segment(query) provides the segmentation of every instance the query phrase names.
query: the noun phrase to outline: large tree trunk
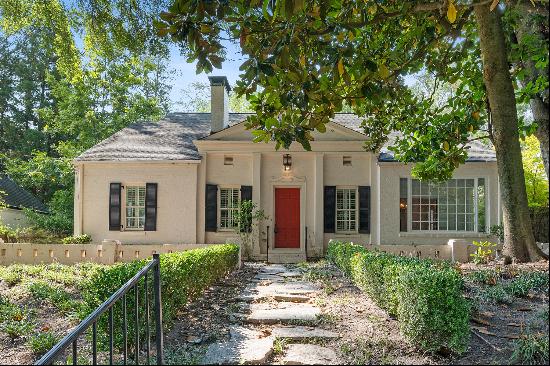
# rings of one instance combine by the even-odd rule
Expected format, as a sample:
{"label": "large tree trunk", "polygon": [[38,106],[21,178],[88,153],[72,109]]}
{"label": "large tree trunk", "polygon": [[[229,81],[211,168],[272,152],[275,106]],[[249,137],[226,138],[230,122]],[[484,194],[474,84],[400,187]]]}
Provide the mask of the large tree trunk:
{"label": "large tree trunk", "polygon": [[474,10],[478,27],[483,65],[483,76],[491,112],[494,144],[496,153],[504,220],[504,256],[519,262],[529,261],[537,257],[535,241],[528,209],[528,205],[519,139],[517,110],[513,86],[508,64],[507,51],[501,19],[501,14],[499,10],[490,11],[489,4],[475,6]]}
{"label": "large tree trunk", "polygon": [[[534,120],[538,125],[535,135],[539,141],[542,159],[546,175],[549,178],[549,146],[550,120],[549,91],[547,87],[545,90],[532,96],[530,102],[531,109]],[[536,37],[543,45],[546,41],[543,31],[547,31],[548,23],[548,16],[544,17],[537,13],[530,2],[525,0],[517,4],[517,8],[519,15],[515,32],[519,44],[523,44],[526,37]],[[525,83],[534,81],[541,76],[548,78],[550,70],[537,68],[534,61],[530,58],[526,58],[522,66],[527,70]]]}

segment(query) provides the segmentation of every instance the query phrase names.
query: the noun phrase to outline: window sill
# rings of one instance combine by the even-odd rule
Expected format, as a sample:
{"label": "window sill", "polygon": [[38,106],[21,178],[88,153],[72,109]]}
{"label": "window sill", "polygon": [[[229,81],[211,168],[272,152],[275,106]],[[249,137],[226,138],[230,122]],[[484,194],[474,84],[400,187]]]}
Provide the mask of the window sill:
{"label": "window sill", "polygon": [[401,232],[398,237],[420,237],[431,238],[429,237],[438,238],[446,237],[455,238],[484,238],[492,236],[488,233],[470,232]]}

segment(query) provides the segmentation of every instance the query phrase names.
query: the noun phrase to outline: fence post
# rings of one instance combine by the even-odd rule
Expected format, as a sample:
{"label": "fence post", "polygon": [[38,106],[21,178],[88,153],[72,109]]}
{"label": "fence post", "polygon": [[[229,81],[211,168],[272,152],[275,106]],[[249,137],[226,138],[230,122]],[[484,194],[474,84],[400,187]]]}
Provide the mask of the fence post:
{"label": "fence post", "polygon": [[155,308],[156,339],[156,359],[158,365],[164,365],[163,352],[163,340],[162,317],[162,309],[161,292],[160,269],[160,257],[158,253],[153,254],[153,258],[157,263],[154,269],[154,286]]}

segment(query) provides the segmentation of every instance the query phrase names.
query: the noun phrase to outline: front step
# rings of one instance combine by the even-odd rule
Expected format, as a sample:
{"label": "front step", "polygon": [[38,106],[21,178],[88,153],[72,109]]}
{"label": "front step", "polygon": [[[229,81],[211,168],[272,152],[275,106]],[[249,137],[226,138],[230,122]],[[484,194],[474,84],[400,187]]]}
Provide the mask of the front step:
{"label": "front step", "polygon": [[267,258],[266,255],[266,259],[269,263],[282,264],[293,264],[302,262],[306,261],[305,253],[299,252],[301,253],[285,253],[270,252]]}

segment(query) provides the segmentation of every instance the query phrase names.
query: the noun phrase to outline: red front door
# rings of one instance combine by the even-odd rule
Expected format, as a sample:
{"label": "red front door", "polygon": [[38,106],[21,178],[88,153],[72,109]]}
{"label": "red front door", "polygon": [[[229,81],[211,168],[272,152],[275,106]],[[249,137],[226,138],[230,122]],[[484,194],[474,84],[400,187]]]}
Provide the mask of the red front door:
{"label": "red front door", "polygon": [[300,248],[300,188],[275,188],[275,248]]}

